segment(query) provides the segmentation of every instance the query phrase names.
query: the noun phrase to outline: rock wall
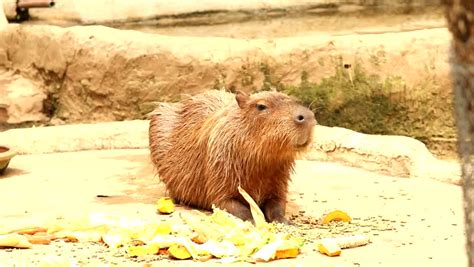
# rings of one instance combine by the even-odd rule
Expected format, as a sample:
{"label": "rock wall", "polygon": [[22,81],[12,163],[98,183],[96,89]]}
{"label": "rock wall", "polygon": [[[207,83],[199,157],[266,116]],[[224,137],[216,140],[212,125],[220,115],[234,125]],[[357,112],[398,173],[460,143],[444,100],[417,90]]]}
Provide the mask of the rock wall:
{"label": "rock wall", "polygon": [[[177,99],[181,93],[194,93],[214,87],[224,87],[249,91],[261,89],[269,80],[274,84],[295,85],[301,83],[302,73],[306,73],[308,81],[315,82],[334,74],[334,64],[354,65],[359,63],[371,74],[383,77],[399,77],[404,85],[393,90],[417,88],[421,90],[438,90],[442,95],[450,92],[450,85],[448,56],[449,36],[446,29],[437,29],[398,33],[333,36],[311,36],[265,40],[261,39],[245,40],[226,38],[214,38],[174,37],[119,30],[98,26],[62,28],[51,26],[33,26],[9,25],[0,35],[0,72],[13,74],[32,81],[37,85],[35,94],[45,93],[45,98],[35,98],[42,106],[41,113],[49,119],[53,118],[74,122],[108,121],[140,118],[150,110],[154,101],[169,101]],[[438,85],[435,89],[423,87],[427,80],[436,80]],[[14,117],[11,107],[3,105],[0,109]],[[2,95],[3,103],[13,101],[4,99],[16,96]]]}

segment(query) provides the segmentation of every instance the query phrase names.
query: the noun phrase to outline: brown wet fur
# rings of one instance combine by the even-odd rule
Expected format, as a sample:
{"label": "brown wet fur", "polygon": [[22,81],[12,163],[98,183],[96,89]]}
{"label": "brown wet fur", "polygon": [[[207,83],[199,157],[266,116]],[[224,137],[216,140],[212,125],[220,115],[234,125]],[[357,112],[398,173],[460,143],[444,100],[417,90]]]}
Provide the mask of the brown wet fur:
{"label": "brown wet fur", "polygon": [[149,139],[151,158],[160,178],[165,184],[172,198],[181,203],[194,207],[210,210],[213,204],[245,220],[252,220],[248,204],[240,195],[237,189],[239,185],[252,196],[263,211],[268,221],[286,222],[285,213],[288,184],[297,154],[305,150],[310,142],[313,127],[316,123],[313,112],[300,105],[287,95],[277,92],[262,92],[251,95],[240,92],[234,94],[223,91],[212,90],[187,98],[176,104],[161,104],[152,112],[149,133]]}

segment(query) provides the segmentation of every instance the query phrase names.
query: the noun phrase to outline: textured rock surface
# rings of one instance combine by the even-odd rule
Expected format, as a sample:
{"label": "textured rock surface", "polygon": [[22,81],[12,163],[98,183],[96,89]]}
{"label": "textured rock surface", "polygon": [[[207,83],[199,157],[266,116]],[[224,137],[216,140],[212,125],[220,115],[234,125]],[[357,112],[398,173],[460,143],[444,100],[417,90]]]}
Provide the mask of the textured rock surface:
{"label": "textured rock surface", "polygon": [[[321,161],[331,161],[376,172],[400,177],[421,178],[429,178],[449,183],[461,184],[459,163],[438,160],[430,153],[423,143],[411,138],[400,136],[388,136],[368,135],[341,128],[316,126],[314,142],[309,152],[302,156],[303,159]],[[7,144],[22,154],[31,154],[88,150],[109,149],[148,148],[148,121],[134,121],[70,125],[24,129],[13,129],[0,133],[0,144]]]}
{"label": "textured rock surface", "polygon": [[428,79],[436,80],[438,93],[443,94],[450,88],[448,57],[449,37],[447,29],[437,29],[398,33],[370,34],[332,36],[314,35],[302,37],[248,40],[210,37],[174,37],[119,30],[96,26],[63,28],[51,26],[27,26],[9,25],[6,30],[0,33],[0,69],[16,72],[40,84],[48,97],[45,105],[49,113],[59,118],[74,122],[108,121],[139,118],[149,110],[151,101],[166,101],[174,99],[182,93],[193,93],[217,86],[249,90],[261,88],[270,76],[273,82],[284,84],[299,84],[303,72],[308,72],[308,81],[318,81],[325,77],[333,75],[337,57],[341,57],[344,64],[362,64],[369,73],[383,77],[399,76],[407,88],[423,87]]}
{"label": "textured rock surface", "polygon": [[33,121],[43,121],[47,118],[43,112],[43,102],[46,98],[46,93],[41,88],[38,83],[20,76],[9,73],[0,73],[0,123],[17,123]]}
{"label": "textured rock surface", "polygon": [[338,162],[347,165],[396,176],[416,178],[430,178],[445,182],[456,184],[461,184],[461,171],[459,163],[439,160],[433,156],[423,143],[415,139],[403,136],[373,135],[364,134],[343,128],[318,126],[315,132],[315,138],[310,150],[303,157],[310,160]]}

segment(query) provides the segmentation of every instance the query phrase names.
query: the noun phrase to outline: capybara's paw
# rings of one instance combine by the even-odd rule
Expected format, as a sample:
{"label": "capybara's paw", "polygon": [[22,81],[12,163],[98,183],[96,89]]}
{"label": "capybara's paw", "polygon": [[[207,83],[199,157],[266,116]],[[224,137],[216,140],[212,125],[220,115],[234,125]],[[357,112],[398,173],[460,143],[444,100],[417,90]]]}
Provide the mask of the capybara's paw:
{"label": "capybara's paw", "polygon": [[231,212],[230,213],[239,218],[245,221],[249,221],[253,223],[254,223],[253,217],[252,217],[251,213],[243,210],[239,210]]}
{"label": "capybara's paw", "polygon": [[288,219],[283,216],[281,216],[276,218],[275,218],[271,221],[273,222],[289,225],[294,225],[294,223]]}
{"label": "capybara's paw", "polygon": [[253,218],[251,212],[249,208],[239,201],[235,199],[229,199],[218,204],[217,206],[222,209],[225,210],[231,214],[245,221],[249,221],[253,222]]}

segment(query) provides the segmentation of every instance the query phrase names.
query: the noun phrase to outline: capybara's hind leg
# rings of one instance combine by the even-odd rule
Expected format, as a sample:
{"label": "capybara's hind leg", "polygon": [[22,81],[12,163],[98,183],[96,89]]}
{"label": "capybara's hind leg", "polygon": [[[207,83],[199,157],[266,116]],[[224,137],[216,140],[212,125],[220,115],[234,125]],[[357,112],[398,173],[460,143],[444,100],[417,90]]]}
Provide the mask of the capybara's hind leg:
{"label": "capybara's hind leg", "polygon": [[224,209],[235,216],[240,218],[243,220],[247,220],[253,222],[252,214],[251,213],[250,208],[238,200],[234,199],[228,199],[217,204],[217,205],[220,209]]}
{"label": "capybara's hind leg", "polygon": [[284,199],[275,198],[271,198],[264,202],[263,207],[263,212],[267,221],[270,222],[276,222],[288,224],[292,224],[289,220],[285,218],[286,202]]}

